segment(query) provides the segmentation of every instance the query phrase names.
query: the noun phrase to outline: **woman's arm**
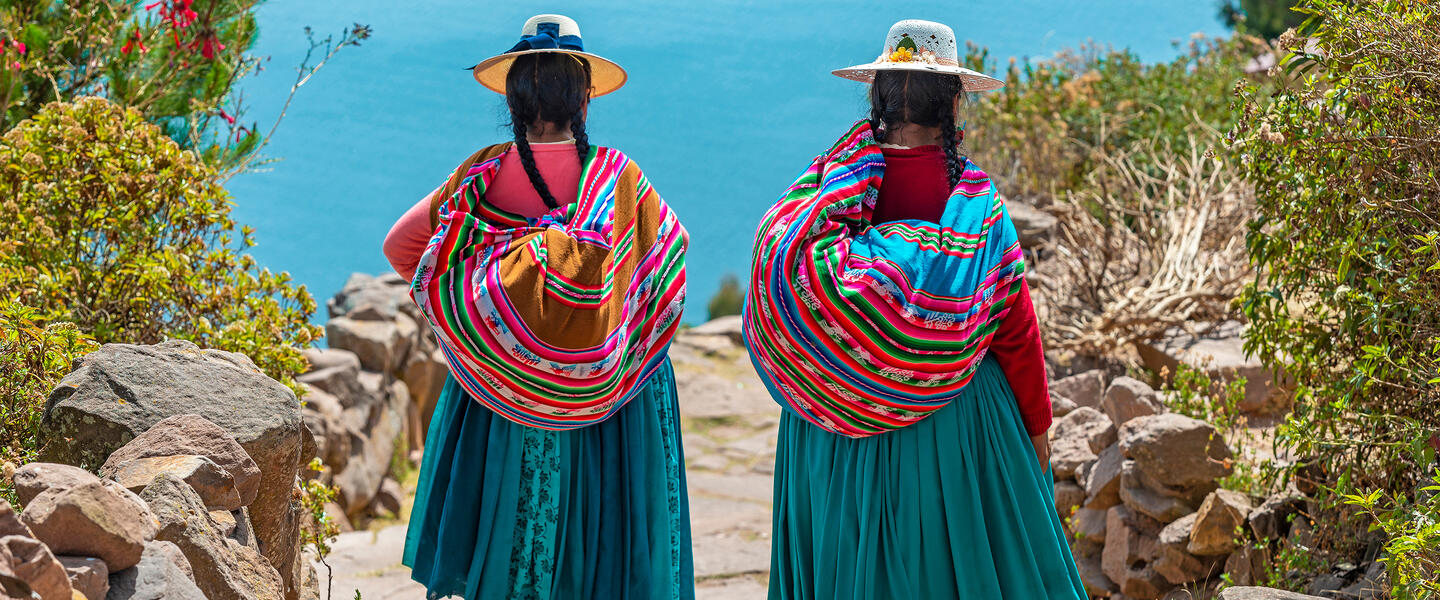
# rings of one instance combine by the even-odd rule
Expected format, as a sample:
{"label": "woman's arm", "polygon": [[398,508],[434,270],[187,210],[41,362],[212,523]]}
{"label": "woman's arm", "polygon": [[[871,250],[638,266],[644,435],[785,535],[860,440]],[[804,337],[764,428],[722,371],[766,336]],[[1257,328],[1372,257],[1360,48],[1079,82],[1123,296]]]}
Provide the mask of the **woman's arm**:
{"label": "woman's arm", "polygon": [[413,278],[421,256],[433,232],[430,222],[431,198],[441,190],[437,188],[404,213],[392,227],[384,240],[383,251],[394,270],[407,280]]}
{"label": "woman's arm", "polygon": [[1021,417],[1028,435],[1032,437],[1043,436],[1048,430],[1052,421],[1052,415],[1044,353],[1037,320],[1027,285],[1023,279],[1012,305],[992,339],[989,350],[997,359],[1017,400]]}

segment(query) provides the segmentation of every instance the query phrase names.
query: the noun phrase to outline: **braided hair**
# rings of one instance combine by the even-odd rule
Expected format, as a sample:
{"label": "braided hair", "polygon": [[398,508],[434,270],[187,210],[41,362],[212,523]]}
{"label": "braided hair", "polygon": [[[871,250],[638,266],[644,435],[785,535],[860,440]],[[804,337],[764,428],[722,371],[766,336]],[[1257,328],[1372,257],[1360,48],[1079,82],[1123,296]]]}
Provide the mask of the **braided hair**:
{"label": "braided hair", "polygon": [[556,208],[559,204],[540,175],[530,144],[526,136],[527,130],[535,124],[543,122],[568,126],[574,137],[578,158],[583,170],[590,148],[585,129],[584,109],[590,95],[591,83],[591,69],[588,62],[577,56],[560,53],[536,53],[517,56],[506,75],[506,97],[511,116],[510,124],[521,162],[535,190],[547,207]]}
{"label": "braided hair", "polygon": [[953,75],[920,71],[900,70],[883,70],[878,72],[870,89],[871,111],[869,121],[877,140],[884,142],[887,131],[896,129],[905,124],[940,128],[943,148],[946,158],[948,180],[952,189],[958,184],[964,170],[965,160],[956,128],[955,98],[965,92],[962,79]]}

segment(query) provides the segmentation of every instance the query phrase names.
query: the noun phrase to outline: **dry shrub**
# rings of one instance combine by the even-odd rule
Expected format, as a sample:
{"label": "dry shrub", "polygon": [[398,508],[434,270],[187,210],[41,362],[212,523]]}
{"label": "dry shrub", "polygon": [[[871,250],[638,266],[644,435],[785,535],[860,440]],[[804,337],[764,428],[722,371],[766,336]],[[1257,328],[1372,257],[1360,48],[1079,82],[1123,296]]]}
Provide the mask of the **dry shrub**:
{"label": "dry shrub", "polygon": [[1038,258],[1034,277],[1039,315],[1051,346],[1071,355],[1127,359],[1135,342],[1155,339],[1172,327],[1190,328],[1223,320],[1231,315],[1230,303],[1251,271],[1246,257],[1245,226],[1254,213],[1254,195],[1229,166],[1209,156],[1206,148],[1217,139],[1213,132],[1202,138],[1190,135],[1184,147],[1177,149],[1156,141],[1108,151],[1093,150],[1089,161],[1098,166],[1087,175],[1085,182],[1049,210],[1059,218],[1050,251]]}

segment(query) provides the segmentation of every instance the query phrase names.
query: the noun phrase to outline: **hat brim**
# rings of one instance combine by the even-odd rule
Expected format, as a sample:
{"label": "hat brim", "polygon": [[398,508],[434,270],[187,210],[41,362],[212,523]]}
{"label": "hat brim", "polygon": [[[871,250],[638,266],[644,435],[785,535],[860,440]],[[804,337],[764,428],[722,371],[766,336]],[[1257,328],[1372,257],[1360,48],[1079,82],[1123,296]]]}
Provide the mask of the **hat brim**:
{"label": "hat brim", "polygon": [[597,97],[616,91],[626,83],[628,76],[624,69],[614,62],[594,54],[566,49],[533,49],[502,54],[482,61],[471,68],[475,80],[488,89],[501,94],[506,94],[506,76],[516,57],[528,54],[545,53],[562,53],[577,56],[587,61],[590,66],[593,92],[591,97]]}
{"label": "hat brim", "polygon": [[954,75],[962,79],[965,91],[970,92],[994,91],[1004,87],[1004,81],[967,68],[919,62],[886,62],[882,63],[870,63],[833,70],[832,74],[843,78],[866,83],[872,83],[878,70],[902,70],[931,72]]}

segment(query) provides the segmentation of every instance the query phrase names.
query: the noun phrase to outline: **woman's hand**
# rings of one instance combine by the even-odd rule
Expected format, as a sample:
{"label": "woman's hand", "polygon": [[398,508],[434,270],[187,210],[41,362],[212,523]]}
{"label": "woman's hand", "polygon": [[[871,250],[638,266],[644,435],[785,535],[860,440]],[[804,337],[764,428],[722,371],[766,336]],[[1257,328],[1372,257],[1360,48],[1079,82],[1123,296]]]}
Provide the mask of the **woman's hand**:
{"label": "woman's hand", "polygon": [[1048,432],[1031,437],[1030,440],[1034,448],[1038,463],[1042,473],[1049,467],[1050,457],[1050,440],[1049,442]]}

